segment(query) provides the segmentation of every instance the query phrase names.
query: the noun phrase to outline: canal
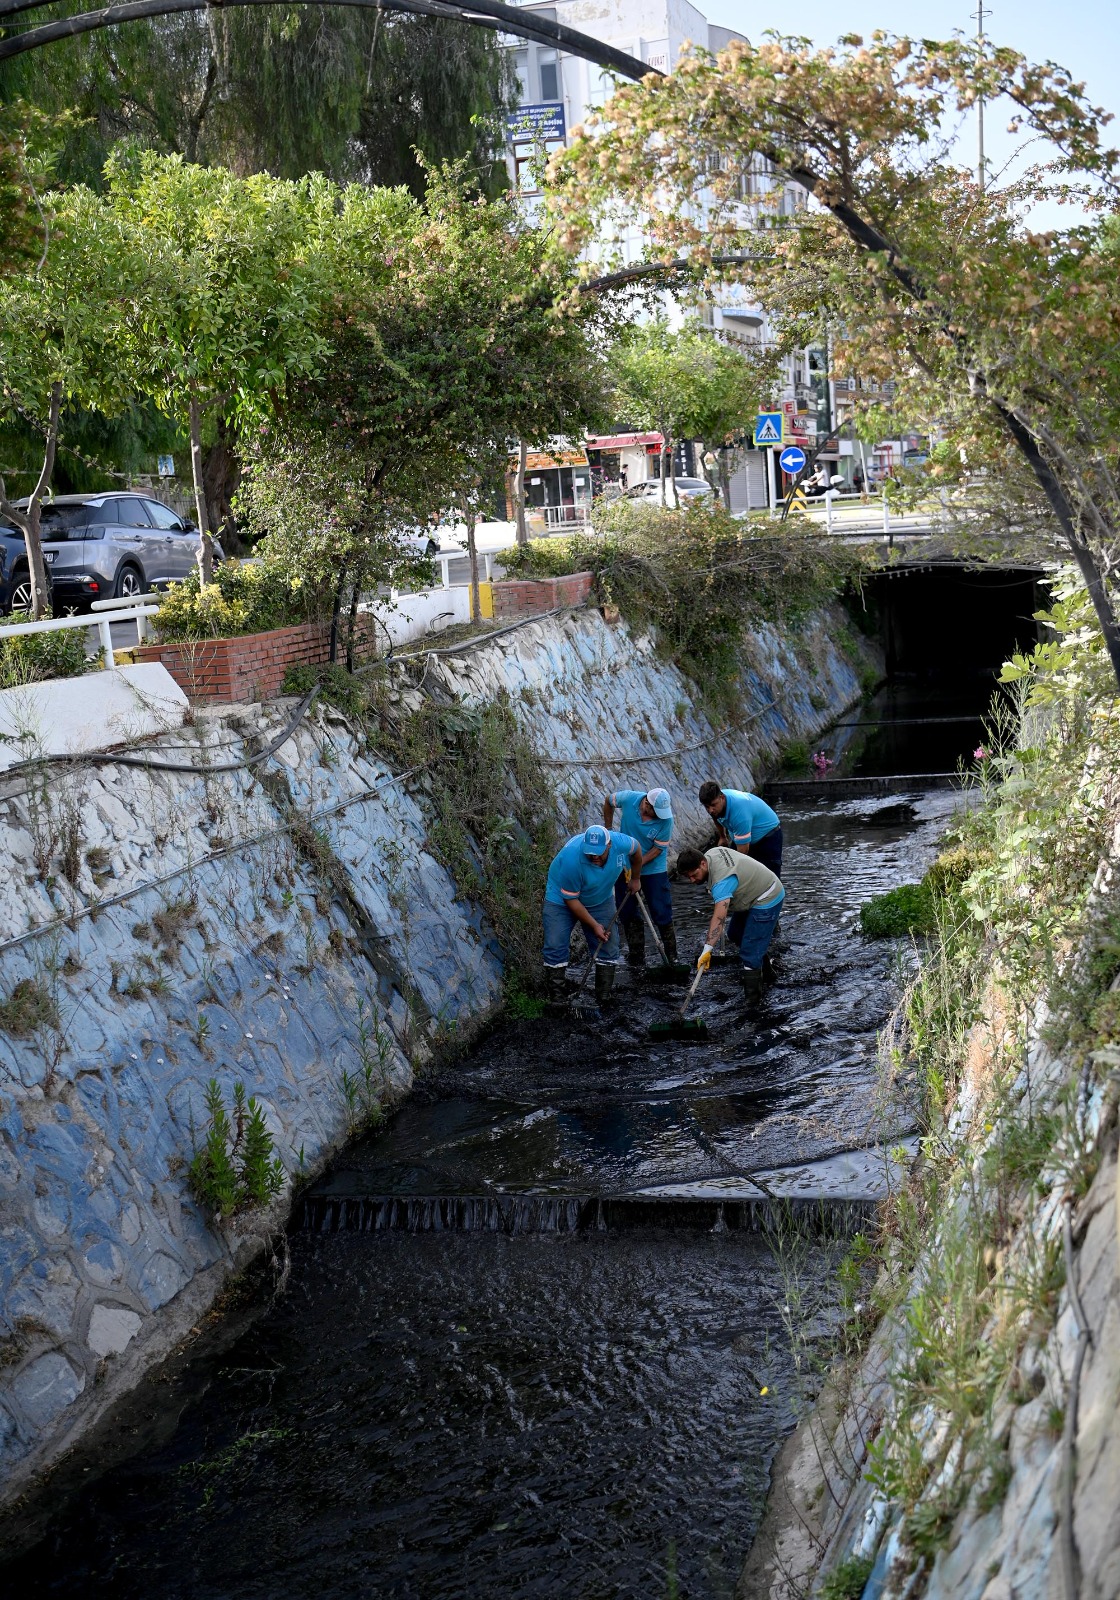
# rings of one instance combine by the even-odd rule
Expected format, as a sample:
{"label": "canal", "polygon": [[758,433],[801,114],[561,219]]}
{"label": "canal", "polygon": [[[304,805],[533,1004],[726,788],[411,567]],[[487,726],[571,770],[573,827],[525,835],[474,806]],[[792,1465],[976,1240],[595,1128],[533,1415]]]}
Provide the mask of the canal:
{"label": "canal", "polygon": [[[945,789],[831,802],[823,795],[783,808],[788,899],[765,1003],[747,1014],[734,967],[714,969],[697,998],[709,1035],[702,1046],[650,1043],[648,1022],[667,1017],[681,993],[627,977],[609,1020],[511,1020],[429,1078],[380,1131],[350,1148],[296,1209],[285,1292],[259,1295],[200,1333],[192,1355],[149,1383],[105,1437],[102,1452],[59,1473],[49,1522],[24,1524],[25,1547],[2,1570],[10,1594],[220,1600],[286,1596],[398,1596],[437,1600],[683,1596],[728,1600],[763,1508],[772,1458],[818,1380],[837,1316],[837,1260],[896,1171],[889,1156],[916,1128],[906,1083],[884,1087],[875,1042],[897,992],[899,950],[863,940],[857,925],[861,901],[924,870],[961,795]],[[682,953],[698,949],[708,908],[700,890],[675,886]]]}

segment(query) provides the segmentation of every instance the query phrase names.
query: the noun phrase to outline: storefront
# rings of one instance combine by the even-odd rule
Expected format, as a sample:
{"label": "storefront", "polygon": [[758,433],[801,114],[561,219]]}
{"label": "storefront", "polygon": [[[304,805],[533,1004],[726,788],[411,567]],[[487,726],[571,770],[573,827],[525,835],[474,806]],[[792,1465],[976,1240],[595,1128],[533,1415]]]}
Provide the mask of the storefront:
{"label": "storefront", "polygon": [[[587,453],[581,450],[557,449],[550,451],[529,451],[526,458],[525,484],[527,510],[550,527],[568,523],[579,524],[587,520],[592,498],[592,474]],[[515,514],[513,498],[517,466],[516,458],[512,458],[507,479],[507,497],[508,515],[512,519]]]}
{"label": "storefront", "polygon": [[658,475],[663,439],[659,432],[635,432],[589,437],[587,441],[587,456],[590,466],[593,495],[597,497],[607,485],[615,485],[623,491]]}

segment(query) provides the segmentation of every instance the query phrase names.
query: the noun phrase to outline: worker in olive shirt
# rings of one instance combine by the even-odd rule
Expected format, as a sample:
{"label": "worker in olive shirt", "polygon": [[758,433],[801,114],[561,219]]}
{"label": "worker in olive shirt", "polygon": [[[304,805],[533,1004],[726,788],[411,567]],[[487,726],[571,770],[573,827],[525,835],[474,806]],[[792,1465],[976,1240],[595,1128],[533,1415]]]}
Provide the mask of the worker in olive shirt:
{"label": "worker in olive shirt", "polygon": [[543,910],[544,938],[543,957],[550,1000],[562,1003],[566,997],[566,972],[569,960],[571,933],[577,921],[582,925],[590,954],[595,962],[595,995],[600,1006],[611,997],[619,960],[619,938],[617,926],[606,929],[614,914],[614,886],[619,877],[628,873],[632,889],[641,884],[643,846],[629,835],[595,825],[568,841],[555,856],[548,871]]}
{"label": "worker in olive shirt", "polygon": [[[653,922],[658,929],[669,963],[676,963],[678,958],[668,877],[668,844],[674,828],[671,797],[665,788],[655,788],[647,791],[621,790],[607,795],[603,802],[603,820],[608,829],[612,824],[615,807],[619,809],[621,830],[637,840],[643,848],[642,890]],[[616,902],[622,906],[620,921],[626,941],[629,965],[636,967],[644,965],[646,925],[635,898],[627,898],[627,886],[623,878],[615,886]]]}
{"label": "worker in olive shirt", "polygon": [[699,800],[716,823],[721,842],[736,851],[751,855],[780,877],[782,864],[782,834],[779,816],[760,797],[750,792],[722,789],[716,782],[704,782],[699,791]]}
{"label": "worker in olive shirt", "polygon": [[703,853],[690,848],[679,853],[676,871],[693,883],[708,883],[715,904],[705,943],[697,964],[704,971],[710,966],[712,952],[729,915],[728,940],[738,945],[743,965],[744,992],[749,1000],[761,994],[762,967],[786,895],[777,875],[756,858],[723,846],[717,846]]}

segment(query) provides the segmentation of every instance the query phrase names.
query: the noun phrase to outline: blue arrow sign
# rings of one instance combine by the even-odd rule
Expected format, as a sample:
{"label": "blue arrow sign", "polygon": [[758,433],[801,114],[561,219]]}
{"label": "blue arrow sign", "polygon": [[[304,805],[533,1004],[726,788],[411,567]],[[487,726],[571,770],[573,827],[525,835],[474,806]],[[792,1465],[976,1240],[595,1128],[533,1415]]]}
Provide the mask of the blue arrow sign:
{"label": "blue arrow sign", "polygon": [[779,457],[779,463],[783,471],[790,475],[795,475],[804,469],[807,459],[805,452],[797,446],[789,446],[782,451]]}
{"label": "blue arrow sign", "polygon": [[755,446],[780,445],[784,438],[784,414],[780,412],[758,412],[754,433]]}

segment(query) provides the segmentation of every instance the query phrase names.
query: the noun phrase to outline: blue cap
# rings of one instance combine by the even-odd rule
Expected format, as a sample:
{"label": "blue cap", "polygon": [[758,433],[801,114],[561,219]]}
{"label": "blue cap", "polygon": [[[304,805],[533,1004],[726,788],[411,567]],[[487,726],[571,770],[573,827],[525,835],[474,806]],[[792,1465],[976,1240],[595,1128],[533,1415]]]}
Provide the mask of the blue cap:
{"label": "blue cap", "polygon": [[671,798],[668,791],[663,788],[654,788],[647,792],[645,798],[654,811],[656,816],[662,820],[671,820],[673,816]]}
{"label": "blue cap", "polygon": [[607,849],[609,842],[609,834],[603,826],[593,825],[586,830],[583,839],[583,854],[590,856],[597,856]]}

